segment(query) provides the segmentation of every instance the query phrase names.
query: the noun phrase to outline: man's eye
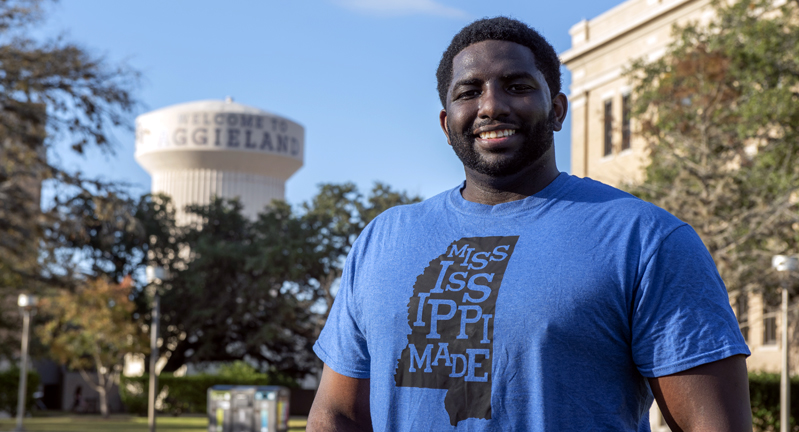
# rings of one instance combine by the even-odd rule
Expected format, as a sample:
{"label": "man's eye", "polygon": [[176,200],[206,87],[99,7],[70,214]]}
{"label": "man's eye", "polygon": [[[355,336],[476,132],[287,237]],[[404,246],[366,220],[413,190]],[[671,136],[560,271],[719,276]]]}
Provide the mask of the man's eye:
{"label": "man's eye", "polygon": [[476,90],[467,90],[462,92],[457,95],[457,99],[471,98],[476,96],[480,93]]}
{"label": "man's eye", "polygon": [[509,85],[509,90],[513,92],[522,92],[529,91],[533,88],[531,86],[524,84],[514,84],[510,86]]}

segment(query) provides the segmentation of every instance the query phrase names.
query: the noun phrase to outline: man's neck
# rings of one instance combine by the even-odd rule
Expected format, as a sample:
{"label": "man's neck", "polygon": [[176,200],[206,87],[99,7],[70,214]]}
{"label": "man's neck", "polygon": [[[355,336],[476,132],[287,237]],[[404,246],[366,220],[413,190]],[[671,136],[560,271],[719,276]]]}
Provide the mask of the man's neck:
{"label": "man's neck", "polygon": [[547,154],[533,164],[515,174],[503,177],[493,177],[473,171],[465,168],[466,178],[466,184],[461,193],[465,200],[486,205],[494,205],[523,199],[538,193],[551,183],[559,174],[553,154]]}

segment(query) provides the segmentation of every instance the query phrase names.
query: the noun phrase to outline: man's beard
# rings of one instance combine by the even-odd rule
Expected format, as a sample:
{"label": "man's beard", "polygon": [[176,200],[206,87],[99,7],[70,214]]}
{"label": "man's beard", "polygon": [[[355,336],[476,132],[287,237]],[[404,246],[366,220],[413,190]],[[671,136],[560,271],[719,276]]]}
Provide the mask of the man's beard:
{"label": "man's beard", "polygon": [[449,138],[453,149],[466,168],[491,177],[504,177],[513,175],[536,162],[553,146],[553,140],[554,124],[556,119],[554,110],[550,110],[548,118],[533,124],[524,124],[515,132],[524,136],[524,144],[509,158],[505,158],[495,162],[490,162],[480,156],[475,148],[475,140],[479,137],[471,132],[482,125],[477,124],[470,126],[468,130],[457,133],[450,127]]}

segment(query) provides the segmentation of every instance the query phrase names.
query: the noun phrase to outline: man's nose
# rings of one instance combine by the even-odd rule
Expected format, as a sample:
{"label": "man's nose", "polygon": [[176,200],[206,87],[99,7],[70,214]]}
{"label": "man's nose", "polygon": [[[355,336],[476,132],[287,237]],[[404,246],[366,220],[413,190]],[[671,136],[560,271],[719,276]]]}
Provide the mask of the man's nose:
{"label": "man's nose", "polygon": [[482,119],[500,119],[507,116],[510,112],[510,108],[508,103],[507,96],[503,90],[503,89],[497,86],[489,85],[482,94],[478,111],[478,117]]}

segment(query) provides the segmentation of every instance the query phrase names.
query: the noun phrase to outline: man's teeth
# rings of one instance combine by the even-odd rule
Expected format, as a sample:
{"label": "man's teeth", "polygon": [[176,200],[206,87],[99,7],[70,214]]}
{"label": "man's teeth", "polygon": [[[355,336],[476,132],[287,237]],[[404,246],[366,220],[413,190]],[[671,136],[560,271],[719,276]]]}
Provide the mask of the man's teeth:
{"label": "man's teeth", "polygon": [[515,134],[515,130],[509,129],[503,130],[497,130],[493,131],[483,132],[479,134],[480,138],[485,139],[491,139],[505,137],[510,136]]}

